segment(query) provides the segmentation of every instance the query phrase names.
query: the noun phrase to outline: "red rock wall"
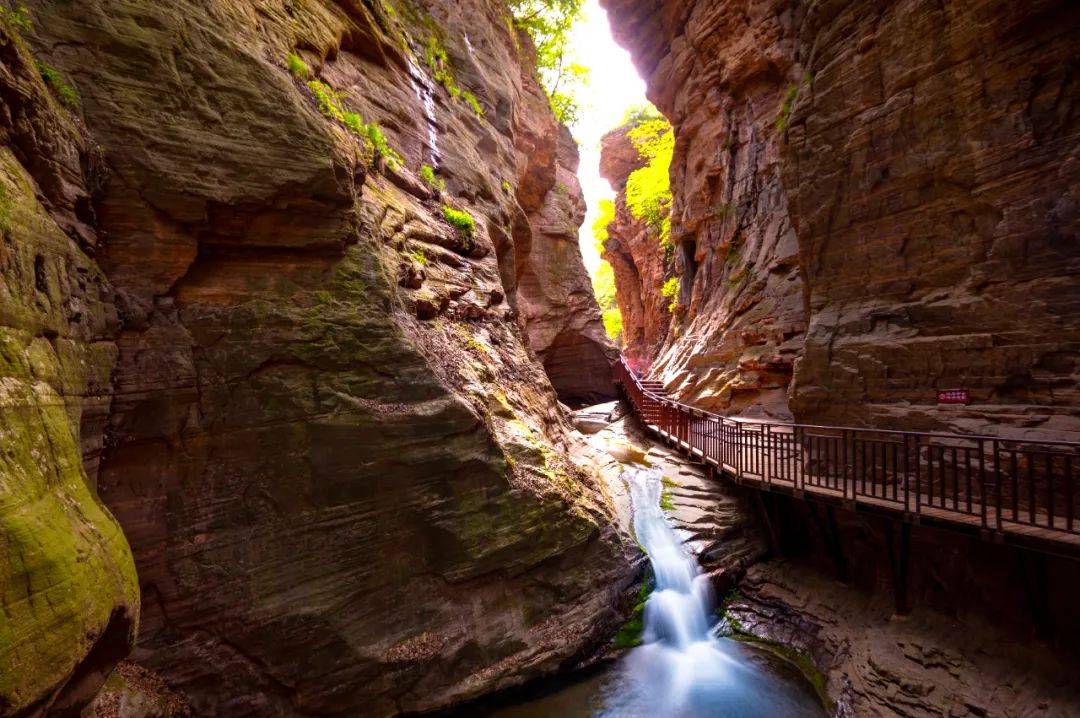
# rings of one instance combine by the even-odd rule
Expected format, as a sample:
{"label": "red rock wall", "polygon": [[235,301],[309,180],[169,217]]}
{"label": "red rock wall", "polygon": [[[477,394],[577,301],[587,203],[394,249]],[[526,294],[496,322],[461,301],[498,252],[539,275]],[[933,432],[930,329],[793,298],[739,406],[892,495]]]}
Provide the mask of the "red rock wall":
{"label": "red rock wall", "polygon": [[627,179],[632,172],[643,166],[644,162],[627,133],[627,128],[620,128],[603,136],[601,152],[601,173],[616,192],[614,220],[607,226],[609,237],[605,243],[602,257],[611,264],[616,280],[616,298],[623,320],[623,353],[639,371],[648,368],[663,346],[671,320],[671,314],[668,310],[669,300],[662,295],[667,259],[658,248],[659,238],[644,223],[634,217],[626,205],[625,194]]}
{"label": "red rock wall", "polygon": [[[517,272],[517,304],[525,324],[531,348],[535,351],[561,400],[574,404],[593,404],[616,398],[611,369],[619,354],[604,331],[591,283],[580,256],[579,229],[584,220],[586,208],[577,174],[579,159],[577,145],[567,128],[557,131],[556,172],[543,174],[554,180],[539,206],[530,206],[527,195],[521,197],[533,232]],[[518,187],[528,186],[528,176]]]}
{"label": "red rock wall", "polygon": [[[654,355],[653,371],[682,399],[715,411],[790,418],[786,393],[802,343],[806,320],[796,236],[787,215],[786,198],[780,177],[782,136],[772,125],[787,76],[792,73],[792,13],[788,3],[643,3],[607,1],[617,38],[632,50],[639,69],[648,82],[650,98],[675,126],[676,144],[671,173],[674,193],[672,239],[683,307],[673,319],[665,342]],[[664,322],[657,314],[668,311],[667,301],[647,307],[646,325]]]}
{"label": "red rock wall", "polygon": [[[99,263],[117,291],[122,324],[99,486],[134,548],[144,607],[137,657],[187,694],[197,715],[386,715],[441,707],[557,669],[588,648],[619,620],[614,599],[629,578],[626,544],[608,524],[609,504],[594,477],[567,458],[575,443],[547,376],[527,347],[517,281],[542,257],[582,276],[579,253],[525,252],[535,230],[522,204],[543,206],[555,183],[559,127],[527,101],[539,91],[529,75],[505,70],[527,64],[528,48],[510,33],[502,2],[151,2],[32,0],[36,49],[76,85],[91,138],[101,146],[110,177],[97,200]],[[293,50],[366,122],[378,121],[403,166],[371,162],[371,148],[320,109],[309,87],[285,68]],[[456,89],[476,94],[483,116],[434,81],[424,53],[434,36]],[[476,232],[468,239],[443,219],[447,201],[474,216]],[[417,171],[433,164],[448,186],[440,195],[423,185]],[[553,150],[518,164],[532,142]]]}
{"label": "red rock wall", "polygon": [[[886,3],[606,0],[618,38],[631,49],[656,104],[676,125],[674,241],[693,244],[696,267],[686,317],[675,325],[655,369],[681,398],[724,411],[786,416],[785,393],[798,420],[910,428],[994,431],[1076,439],[1080,423],[1076,400],[1080,311],[1076,233],[1077,152],[1076,87],[1070,59],[1078,38],[1077,10],[1066,2],[937,4],[914,0]],[[967,410],[937,407],[936,390],[968,388],[974,402]],[[691,264],[680,257],[680,271],[685,279]]]}
{"label": "red rock wall", "polygon": [[[873,8],[821,2],[808,6],[796,39],[811,82],[799,92],[784,153],[784,180],[809,286],[810,327],[792,393],[795,413],[806,418],[928,429],[992,430],[1012,424],[1032,437],[1080,439],[1080,220],[1075,204],[1080,196],[1080,127],[1076,114],[1080,93],[1073,67],[1080,38],[1080,8],[1071,2],[962,2],[943,5],[912,0]],[[935,407],[936,389],[968,388],[973,403],[966,411]]]}

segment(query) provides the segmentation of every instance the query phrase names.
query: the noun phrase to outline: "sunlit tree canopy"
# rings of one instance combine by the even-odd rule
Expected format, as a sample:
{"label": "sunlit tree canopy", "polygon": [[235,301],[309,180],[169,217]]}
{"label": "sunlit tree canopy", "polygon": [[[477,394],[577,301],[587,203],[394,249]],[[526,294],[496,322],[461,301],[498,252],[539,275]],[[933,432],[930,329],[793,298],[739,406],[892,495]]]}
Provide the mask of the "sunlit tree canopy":
{"label": "sunlit tree canopy", "polygon": [[645,165],[631,173],[627,181],[626,192],[626,204],[635,218],[645,223],[659,235],[661,245],[667,252],[670,248],[670,238],[672,195],[670,179],[670,167],[673,156],[675,139],[672,127],[664,117],[659,116],[653,119],[644,118],[629,131],[628,135],[642,159],[646,161]]}
{"label": "sunlit tree canopy", "polygon": [[517,27],[528,32],[536,46],[538,71],[541,81],[551,100],[552,107],[560,121],[573,126],[580,118],[581,110],[579,94],[587,81],[589,71],[582,65],[569,60],[568,47],[571,30],[582,14],[583,0],[508,0],[508,6],[512,13]]}

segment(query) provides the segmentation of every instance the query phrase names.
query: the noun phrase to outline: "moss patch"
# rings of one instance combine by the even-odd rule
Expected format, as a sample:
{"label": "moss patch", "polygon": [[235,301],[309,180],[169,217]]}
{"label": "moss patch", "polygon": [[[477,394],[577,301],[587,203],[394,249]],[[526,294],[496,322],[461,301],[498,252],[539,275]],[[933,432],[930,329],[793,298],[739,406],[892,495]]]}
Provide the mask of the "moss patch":
{"label": "moss patch", "polygon": [[654,586],[654,580],[650,569],[646,575],[640,587],[634,607],[629,618],[616,635],[612,643],[612,649],[624,649],[641,645],[643,638],[645,605]]}

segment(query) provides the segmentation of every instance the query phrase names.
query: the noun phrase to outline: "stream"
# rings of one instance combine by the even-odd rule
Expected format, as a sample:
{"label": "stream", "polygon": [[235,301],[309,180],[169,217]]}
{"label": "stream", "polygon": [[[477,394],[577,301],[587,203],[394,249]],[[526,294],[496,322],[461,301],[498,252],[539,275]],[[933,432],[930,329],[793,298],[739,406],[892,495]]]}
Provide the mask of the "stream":
{"label": "stream", "polygon": [[624,476],[630,486],[634,509],[634,528],[638,541],[647,550],[656,584],[645,605],[643,643],[613,663],[545,687],[472,713],[493,718],[822,718],[825,714],[812,688],[791,665],[767,652],[735,640],[716,636],[716,606],[708,579],[661,510],[662,473],[655,469],[630,469]]}

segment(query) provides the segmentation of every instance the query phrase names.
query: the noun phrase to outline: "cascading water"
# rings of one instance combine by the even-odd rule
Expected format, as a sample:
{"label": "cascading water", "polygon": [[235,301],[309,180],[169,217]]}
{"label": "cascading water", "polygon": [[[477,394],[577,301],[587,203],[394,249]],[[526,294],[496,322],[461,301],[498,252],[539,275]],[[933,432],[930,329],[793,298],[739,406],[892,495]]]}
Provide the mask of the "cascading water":
{"label": "cascading water", "polygon": [[643,645],[632,650],[622,662],[617,674],[604,689],[601,704],[593,714],[607,718],[641,716],[652,718],[726,718],[822,716],[821,708],[795,685],[783,681],[752,656],[755,652],[736,641],[715,637],[714,602],[709,581],[661,510],[662,474],[656,469],[632,469],[627,474],[635,512],[634,526],[638,541],[647,551],[655,579],[655,588],[645,604]]}
{"label": "cascading water", "polygon": [[436,88],[430,77],[416,64],[411,57],[407,57],[410,82],[417,97],[423,107],[427,133],[427,144],[429,152],[430,164],[433,168],[438,169],[441,162],[441,157],[438,147],[438,140],[437,123],[435,111],[435,96]]}
{"label": "cascading water", "polygon": [[492,710],[472,711],[461,714],[491,718],[823,718],[825,713],[809,685],[777,658],[734,640],[715,636],[714,602],[709,581],[661,510],[662,474],[656,469],[629,469],[623,477],[630,485],[634,511],[634,530],[651,563],[656,585],[645,606],[643,644],[631,650],[612,667],[571,684],[546,691],[542,695]]}

